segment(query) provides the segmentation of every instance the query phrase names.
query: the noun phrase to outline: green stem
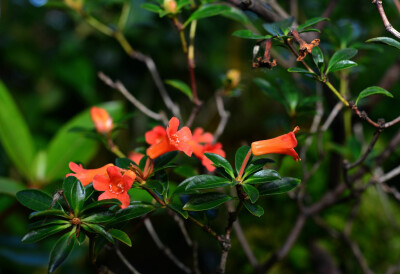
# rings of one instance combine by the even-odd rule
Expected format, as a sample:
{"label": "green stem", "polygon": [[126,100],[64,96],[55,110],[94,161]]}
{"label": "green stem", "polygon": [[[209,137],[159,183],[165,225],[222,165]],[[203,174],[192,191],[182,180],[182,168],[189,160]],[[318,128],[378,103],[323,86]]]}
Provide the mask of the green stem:
{"label": "green stem", "polygon": [[[345,98],[347,97],[348,91],[348,72],[345,71],[341,71],[340,74],[340,94]],[[351,136],[351,112],[349,111],[345,111],[344,114],[344,121],[345,135],[347,138]]]}
{"label": "green stem", "polygon": [[337,90],[329,81],[325,81],[327,82],[324,82],[327,87],[334,93],[343,104],[347,107],[349,107],[349,103],[348,102]]}

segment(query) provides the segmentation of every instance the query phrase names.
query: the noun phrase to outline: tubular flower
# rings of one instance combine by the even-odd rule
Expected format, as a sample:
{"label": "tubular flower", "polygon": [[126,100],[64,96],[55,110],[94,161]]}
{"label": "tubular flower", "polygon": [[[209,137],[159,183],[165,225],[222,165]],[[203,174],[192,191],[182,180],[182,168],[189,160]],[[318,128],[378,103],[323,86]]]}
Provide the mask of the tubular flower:
{"label": "tubular flower", "polygon": [[85,169],[80,165],[77,164],[73,162],[69,162],[69,167],[71,171],[75,172],[75,175],[74,173],[70,173],[66,175],[66,177],[73,176],[77,178],[82,184],[84,186],[88,185],[89,184],[93,181],[94,176],[98,175],[99,174],[103,175],[107,174],[107,168],[111,166],[113,166],[113,164],[108,164],[100,168],[96,169]]}
{"label": "tubular flower", "polygon": [[193,152],[193,148],[189,143],[192,139],[192,133],[188,127],[183,127],[178,131],[179,124],[179,120],[175,117],[170,119],[169,124],[164,134],[163,128],[159,126],[156,127],[145,135],[147,141],[151,146],[147,149],[146,153],[150,158],[154,159],[167,152],[177,150],[182,151],[190,157]]}
{"label": "tubular flower", "polygon": [[131,151],[128,156],[128,158],[134,162],[138,165],[139,165],[140,161],[144,156],[144,154],[133,151]]}
{"label": "tubular flower", "polygon": [[129,196],[127,192],[131,187],[136,177],[135,173],[129,170],[125,171],[115,166],[111,166],[107,168],[107,175],[96,175],[93,179],[93,185],[94,189],[100,191],[105,191],[99,196],[98,200],[111,199],[116,199],[120,200],[122,204],[120,208],[125,208],[129,206],[130,200]]}
{"label": "tubular flower", "polygon": [[97,131],[98,132],[102,134],[107,134],[112,130],[113,126],[113,121],[109,114],[105,109],[97,107],[91,107],[90,112],[91,118],[94,124]]}
{"label": "tubular flower", "polygon": [[204,154],[205,153],[212,153],[217,154],[225,158],[226,156],[225,152],[222,149],[222,145],[221,143],[217,143],[215,144],[208,144],[204,145],[203,150],[203,154],[201,158],[202,163],[207,169],[207,170],[211,172],[215,170],[217,168],[212,165],[213,164],[212,161],[207,158]]}
{"label": "tubular flower", "polygon": [[280,154],[284,154],[292,156],[296,161],[300,160],[300,159],[297,153],[294,149],[297,145],[297,141],[295,135],[300,129],[297,125],[293,131],[283,135],[271,139],[253,142],[251,145],[253,155],[257,156],[267,154],[273,154],[275,153]]}

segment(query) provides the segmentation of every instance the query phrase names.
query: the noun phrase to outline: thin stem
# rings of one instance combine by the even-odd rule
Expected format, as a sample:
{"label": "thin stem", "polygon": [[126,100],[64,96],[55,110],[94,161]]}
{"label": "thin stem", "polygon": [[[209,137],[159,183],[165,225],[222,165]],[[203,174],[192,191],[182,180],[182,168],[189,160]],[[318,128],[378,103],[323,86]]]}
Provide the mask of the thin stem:
{"label": "thin stem", "polygon": [[217,92],[216,95],[216,104],[219,115],[221,119],[215,132],[214,131],[214,136],[213,143],[217,142],[217,141],[224,131],[227,123],[231,113],[225,110],[223,101],[222,92]]}
{"label": "thin stem", "polygon": [[210,234],[210,235],[214,237],[219,241],[220,241],[220,236],[213,230],[208,226],[204,224],[203,224],[196,219],[190,215],[189,214],[189,219],[194,222],[194,223],[200,227],[205,231]]}
{"label": "thin stem", "polygon": [[128,20],[130,11],[131,11],[131,6],[130,2],[125,2],[122,7],[122,9],[118,24],[118,29],[122,31],[125,27]]}
{"label": "thin stem", "polygon": [[390,23],[383,8],[383,4],[382,6],[383,1],[381,0],[373,0],[372,3],[375,3],[379,13],[381,17],[385,27],[387,31],[391,33],[395,36],[400,39],[400,32],[397,31]]}
{"label": "thin stem", "polygon": [[246,155],[244,160],[242,164],[238,174],[237,179],[239,181],[241,180],[245,169],[250,158],[252,154],[251,148],[250,148]]}
{"label": "thin stem", "polygon": [[140,274],[140,272],[136,270],[133,266],[126,258],[122,253],[118,247],[117,245],[114,246],[116,253],[120,259],[129,270],[131,273],[136,274]]}
{"label": "thin stem", "polygon": [[158,203],[163,206],[166,206],[165,202],[160,199],[161,198],[156,195],[158,194],[155,194],[152,190],[145,188],[145,189]]}
{"label": "thin stem", "polygon": [[332,91],[345,106],[349,107],[349,103],[337,90],[329,81],[325,81],[327,82],[324,82],[327,87]]}

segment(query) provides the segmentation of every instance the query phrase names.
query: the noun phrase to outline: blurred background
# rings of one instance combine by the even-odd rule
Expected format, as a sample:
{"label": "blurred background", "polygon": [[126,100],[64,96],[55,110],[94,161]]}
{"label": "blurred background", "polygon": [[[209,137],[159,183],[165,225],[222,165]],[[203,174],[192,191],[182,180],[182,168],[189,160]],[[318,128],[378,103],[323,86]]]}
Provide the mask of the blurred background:
{"label": "blurred background", "polygon": [[[124,127],[115,141],[124,152],[145,148],[144,133],[158,123],[141,113],[120,94],[103,83],[96,75],[100,71],[122,82],[133,95],[152,110],[168,112],[144,63],[128,57],[117,42],[94,29],[73,11],[65,7],[61,1],[31,0],[0,0],[0,65],[1,85],[0,156],[0,273],[43,273],[47,271],[48,256],[54,241],[50,239],[34,245],[20,244],[20,239],[27,231],[29,211],[16,201],[15,192],[28,187],[39,188],[53,194],[59,187],[71,160],[82,162],[89,168],[95,168],[114,161],[115,157],[98,142],[67,130],[74,126],[92,128],[87,111],[93,105],[106,106],[116,121],[124,119]],[[274,69],[252,69],[252,49],[256,40],[245,40],[231,35],[234,31],[246,28],[241,23],[225,17],[217,16],[199,21],[195,40],[196,74],[199,98],[204,103],[191,128],[202,126],[206,131],[215,132],[220,119],[215,102],[215,92],[222,88],[227,70],[236,69],[241,72],[241,81],[235,91],[224,97],[225,108],[231,115],[220,139],[229,161],[233,161],[237,147],[286,133],[298,124],[302,130],[298,136],[300,148],[307,136],[315,111],[317,85],[311,77],[290,74],[280,62]],[[359,107],[366,110],[374,120],[383,117],[388,121],[398,116],[400,63],[397,49],[364,43],[367,39],[379,36],[388,36],[376,9],[369,1],[351,1],[339,0],[320,36],[322,50],[327,57],[340,48],[353,47],[360,51],[354,59],[359,65],[348,71],[350,98],[354,98],[366,87],[376,85],[391,91],[395,98],[371,97],[360,102]],[[389,266],[398,263],[400,247],[398,203],[377,188],[370,188],[360,202],[351,237],[357,241],[372,270],[382,274]],[[124,33],[134,49],[152,57],[163,80],[178,79],[189,84],[189,76],[178,33],[171,20],[141,8],[145,0],[130,1],[131,7]],[[362,273],[347,245],[310,220],[287,257],[273,269],[271,273],[325,273],[319,266],[344,273]],[[283,243],[297,216],[297,204],[287,195],[267,197],[261,201],[266,213],[260,219],[244,212],[240,216],[240,222],[258,260],[264,261]],[[361,129],[346,136],[340,118],[325,135],[323,145],[325,159],[308,184],[308,203],[318,200],[325,191],[339,182],[339,169],[330,161],[337,156],[354,162],[366,147],[374,132],[373,128],[353,116],[353,125]],[[131,262],[143,273],[179,273],[179,269],[163,256],[143,227],[134,222],[125,229],[132,232],[133,248],[120,247]],[[152,221],[163,242],[185,263],[191,264],[191,250],[185,243],[177,226],[165,212],[153,214]],[[205,273],[213,272],[219,261],[220,246],[213,239],[192,224],[187,225],[198,244],[200,269]],[[117,22],[123,0],[101,0],[85,3],[85,9],[102,22],[111,26]],[[274,157],[276,163],[270,166],[285,176],[302,178],[302,164],[310,166],[320,157],[314,142],[308,151],[306,163],[296,163],[289,157]],[[87,246],[79,246],[57,273],[90,273],[94,271],[89,263]],[[353,204],[347,203],[327,209],[320,216],[332,229],[343,230]],[[228,258],[227,273],[254,273],[234,235],[233,246]],[[297,22],[302,23],[311,18],[321,16],[331,1],[319,0],[298,1]],[[113,248],[104,250],[97,262],[115,273],[125,273],[127,268],[117,259]],[[193,105],[183,93],[167,85],[171,98],[180,106],[184,122],[189,116]],[[384,1],[385,9],[393,26],[400,26],[399,15],[392,1]],[[323,89],[324,120],[337,101],[328,90]],[[397,127],[384,131],[374,150],[383,151]],[[222,232],[226,210],[221,208],[210,222],[213,227]],[[389,170],[399,164],[399,149],[382,168]],[[289,63],[293,62],[288,51],[279,47],[273,47],[278,55]],[[276,93],[291,94],[287,107],[274,97]],[[199,170],[188,170],[195,173],[204,171],[195,159],[180,160],[182,165],[194,164]],[[253,13],[245,12],[251,22],[257,27],[264,22]],[[179,183],[185,177],[178,171],[171,171],[171,179]],[[277,1],[285,11],[290,11],[290,1]],[[331,74],[331,82],[338,85],[340,74]],[[396,185],[398,178],[388,183]],[[15,143],[3,141],[14,139]]]}

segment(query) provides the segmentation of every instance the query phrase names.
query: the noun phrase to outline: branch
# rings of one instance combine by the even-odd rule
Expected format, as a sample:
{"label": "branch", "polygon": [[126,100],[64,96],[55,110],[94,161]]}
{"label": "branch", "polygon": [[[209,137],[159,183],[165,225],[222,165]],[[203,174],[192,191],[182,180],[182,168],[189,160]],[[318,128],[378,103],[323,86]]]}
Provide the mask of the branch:
{"label": "branch", "polygon": [[258,0],[227,0],[227,2],[228,2],[243,10],[247,10],[251,11],[255,13],[266,21],[268,22],[272,22],[279,21],[283,19],[278,15],[270,10],[266,5]]}
{"label": "branch", "polygon": [[140,274],[140,272],[136,270],[133,266],[126,258],[122,253],[118,247],[117,245],[114,246],[116,253],[120,259],[124,264],[130,271],[131,273],[136,274]]}
{"label": "branch", "polygon": [[383,1],[384,0],[372,0],[372,3],[375,4],[381,17],[385,27],[387,31],[391,33],[396,37],[399,39],[400,39],[400,32],[399,32],[390,24],[389,20],[388,20],[382,5]]}
{"label": "branch", "polygon": [[98,72],[98,76],[104,83],[112,88],[117,90],[128,100],[137,108],[143,113],[149,117],[155,120],[161,121],[165,124],[167,124],[168,120],[164,113],[156,113],[149,109],[134,97],[125,87],[122,83],[118,80],[115,82],[112,81],[110,77],[106,76],[103,72]]}
{"label": "branch", "polygon": [[167,257],[180,269],[184,272],[187,273],[191,273],[191,270],[186,266],[178,259],[174,255],[169,248],[164,245],[159,238],[149,218],[148,218],[144,220],[144,223],[150,235],[157,246],[165,255]]}
{"label": "branch", "polygon": [[225,129],[225,128],[230,116],[230,112],[229,112],[225,110],[222,95],[218,92],[217,91],[216,98],[216,104],[218,112],[221,118],[221,119],[215,132],[214,135],[213,143],[216,143],[219,138],[222,134]]}

